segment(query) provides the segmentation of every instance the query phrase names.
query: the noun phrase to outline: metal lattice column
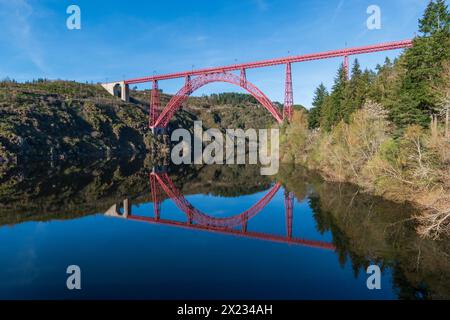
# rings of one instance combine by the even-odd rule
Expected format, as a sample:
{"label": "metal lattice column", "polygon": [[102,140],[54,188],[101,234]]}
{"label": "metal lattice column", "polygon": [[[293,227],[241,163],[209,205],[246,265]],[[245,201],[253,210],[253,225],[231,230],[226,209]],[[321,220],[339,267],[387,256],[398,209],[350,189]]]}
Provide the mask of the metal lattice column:
{"label": "metal lattice column", "polygon": [[291,63],[287,63],[286,66],[286,72],[285,91],[284,112],[284,117],[289,121],[293,120],[292,119],[293,109],[292,111],[293,105],[293,97],[292,78]]}

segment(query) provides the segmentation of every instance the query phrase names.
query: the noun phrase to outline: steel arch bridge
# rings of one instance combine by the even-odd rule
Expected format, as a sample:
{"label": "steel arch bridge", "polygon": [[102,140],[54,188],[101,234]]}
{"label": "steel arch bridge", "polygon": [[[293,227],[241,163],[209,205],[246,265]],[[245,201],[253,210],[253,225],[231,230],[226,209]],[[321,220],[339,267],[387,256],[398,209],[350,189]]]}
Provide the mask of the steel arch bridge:
{"label": "steel arch bridge", "polygon": [[[151,97],[149,115],[149,127],[154,131],[159,128],[165,128],[175,113],[194,91],[209,83],[216,82],[228,82],[243,88],[253,96],[268,110],[278,123],[284,120],[291,120],[293,112],[293,90],[291,64],[296,63],[301,63],[310,61],[342,57],[344,70],[348,78],[349,72],[349,56],[407,48],[412,46],[413,40],[403,40],[372,45],[341,49],[316,53],[278,58],[259,61],[209,68],[136,78],[103,84],[104,88],[108,90],[111,94],[120,96],[123,100],[128,101],[129,92],[128,88],[129,84],[152,83]],[[284,96],[284,104],[282,113],[264,93],[253,84],[247,81],[246,70],[258,68],[270,67],[278,65],[286,65]],[[175,95],[166,106],[161,107],[158,81],[185,78],[185,84]],[[240,72],[240,75],[232,74],[236,71]]]}
{"label": "steel arch bridge", "polygon": [[283,116],[266,95],[254,85],[246,80],[245,72],[244,70],[240,77],[231,73],[226,72],[222,73],[212,73],[199,76],[191,80],[189,75],[186,80],[185,84],[172,98],[159,116],[157,118],[155,111],[153,114],[153,127],[166,127],[175,113],[188,98],[191,94],[200,88],[210,83],[217,82],[224,82],[233,84],[244,89],[249,93],[264,107],[268,110],[278,123],[283,123]]}
{"label": "steel arch bridge", "polygon": [[[210,216],[193,207],[175,186],[169,176],[165,173],[150,173],[150,186],[153,205],[153,217],[133,215],[130,202],[127,198],[123,203],[124,213],[120,213],[119,209],[120,205],[115,205],[105,214],[109,216],[120,217],[129,220],[137,221],[203,231],[206,231],[242,237],[304,246],[323,249],[331,250],[335,249],[334,245],[327,242],[293,237],[293,209],[294,195],[290,192],[285,192],[284,197],[286,221],[286,235],[282,236],[258,232],[248,231],[247,228],[248,222],[260,212],[270,202],[282,186],[278,183],[272,186],[269,190],[261,199],[248,209],[243,212],[230,217],[220,218]],[[186,222],[166,219],[162,219],[160,215],[160,206],[165,193],[187,217]]]}
{"label": "steel arch bridge", "polygon": [[[229,217],[221,218],[213,217],[204,213],[197,209],[191,204],[188,201],[174,185],[171,179],[166,173],[162,174],[156,174],[152,173],[150,177],[152,189],[152,197],[158,204],[160,200],[158,196],[154,196],[153,193],[158,194],[158,187],[161,187],[164,192],[172,199],[180,210],[186,214],[190,223],[194,222],[205,226],[222,227],[233,228],[247,223],[247,221],[255,216],[270,202],[281,187],[280,183],[275,184],[258,202],[248,209],[241,213]],[[153,207],[159,210],[159,204]],[[155,216],[159,216],[159,212],[155,212]]]}

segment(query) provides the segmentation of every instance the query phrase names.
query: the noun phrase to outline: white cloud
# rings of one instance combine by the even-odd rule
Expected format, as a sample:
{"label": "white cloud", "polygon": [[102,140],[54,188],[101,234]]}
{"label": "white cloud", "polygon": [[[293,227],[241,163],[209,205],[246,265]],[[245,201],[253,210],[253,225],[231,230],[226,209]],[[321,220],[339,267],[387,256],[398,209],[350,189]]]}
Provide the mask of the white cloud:
{"label": "white cloud", "polygon": [[42,56],[42,50],[37,39],[33,31],[33,27],[31,23],[31,19],[34,12],[33,7],[29,4],[27,0],[0,0],[0,28],[3,29],[3,35],[7,37],[6,42],[23,52],[28,59],[42,72],[47,72],[47,67]]}

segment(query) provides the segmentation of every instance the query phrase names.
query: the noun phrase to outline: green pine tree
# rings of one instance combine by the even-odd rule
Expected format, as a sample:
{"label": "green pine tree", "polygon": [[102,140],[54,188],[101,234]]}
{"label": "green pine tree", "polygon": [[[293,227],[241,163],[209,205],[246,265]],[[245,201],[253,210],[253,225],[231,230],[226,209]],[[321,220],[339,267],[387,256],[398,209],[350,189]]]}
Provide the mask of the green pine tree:
{"label": "green pine tree", "polygon": [[349,122],[352,113],[359,109],[363,106],[366,99],[367,92],[371,76],[370,72],[367,70],[363,72],[357,59],[356,58],[351,71],[351,78],[346,86],[344,95],[344,99],[342,107],[342,111],[343,119],[347,122]]}
{"label": "green pine tree", "polygon": [[438,32],[449,32],[449,15],[447,6],[444,0],[438,0],[436,1],[430,1],[427,7],[423,17],[419,21],[419,31],[426,37],[431,36]]}
{"label": "green pine tree", "polygon": [[396,96],[398,84],[398,64],[392,63],[390,59],[387,56],[383,66],[378,65],[376,69],[377,71],[376,76],[374,77],[368,90],[368,99],[381,104],[385,106],[392,106],[392,100],[398,100],[398,96]]}
{"label": "green pine tree", "polygon": [[346,74],[343,65],[341,65],[336,75],[334,84],[332,88],[332,93],[325,100],[321,109],[321,121],[320,119],[321,126],[324,130],[329,131],[339,122],[344,118],[344,103],[347,84],[348,84]]}
{"label": "green pine tree", "polygon": [[436,113],[439,105],[439,95],[433,88],[439,86],[441,81],[445,81],[442,76],[444,62],[450,60],[450,32],[449,30],[450,16],[448,8],[443,0],[430,1],[423,16],[419,21],[419,30],[421,34],[414,39],[413,47],[407,50],[404,56],[399,62],[405,71],[402,76],[397,94],[399,98],[393,104],[391,108],[391,116],[394,121],[401,129],[410,124],[418,124],[426,127],[429,123],[430,115]]}
{"label": "green pine tree", "polygon": [[329,94],[324,84],[322,82],[316,89],[314,94],[313,103],[312,101],[313,108],[311,108],[308,114],[308,120],[309,128],[312,129],[320,127],[320,123],[321,109],[325,101]]}

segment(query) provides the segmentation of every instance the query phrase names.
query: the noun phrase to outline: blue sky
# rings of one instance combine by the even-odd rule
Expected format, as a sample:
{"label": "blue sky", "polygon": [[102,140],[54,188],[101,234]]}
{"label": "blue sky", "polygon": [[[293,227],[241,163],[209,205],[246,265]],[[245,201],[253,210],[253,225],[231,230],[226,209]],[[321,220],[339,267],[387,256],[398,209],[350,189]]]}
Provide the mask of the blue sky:
{"label": "blue sky", "polygon": [[[169,1],[69,0],[0,0],[0,78],[10,77],[21,81],[42,77],[57,79],[100,82],[164,73],[242,62],[356,46],[411,38],[417,30],[417,22],[429,0],[206,0],[189,1],[173,0]],[[321,82],[331,87],[340,59],[293,64],[294,102],[310,106],[314,89]],[[284,96],[284,66],[247,71],[247,77],[273,100],[282,101]],[[82,30],[68,30],[66,26],[67,6],[75,4],[81,8]],[[367,30],[367,7],[373,3],[381,8],[382,29],[378,30]],[[399,51],[358,56],[362,66],[371,68],[384,61],[384,56],[396,57]],[[239,88],[224,84],[212,84],[194,93],[200,95],[214,92],[233,91],[241,92]],[[160,86],[165,92],[174,93],[181,87],[183,80],[161,81]]]}

